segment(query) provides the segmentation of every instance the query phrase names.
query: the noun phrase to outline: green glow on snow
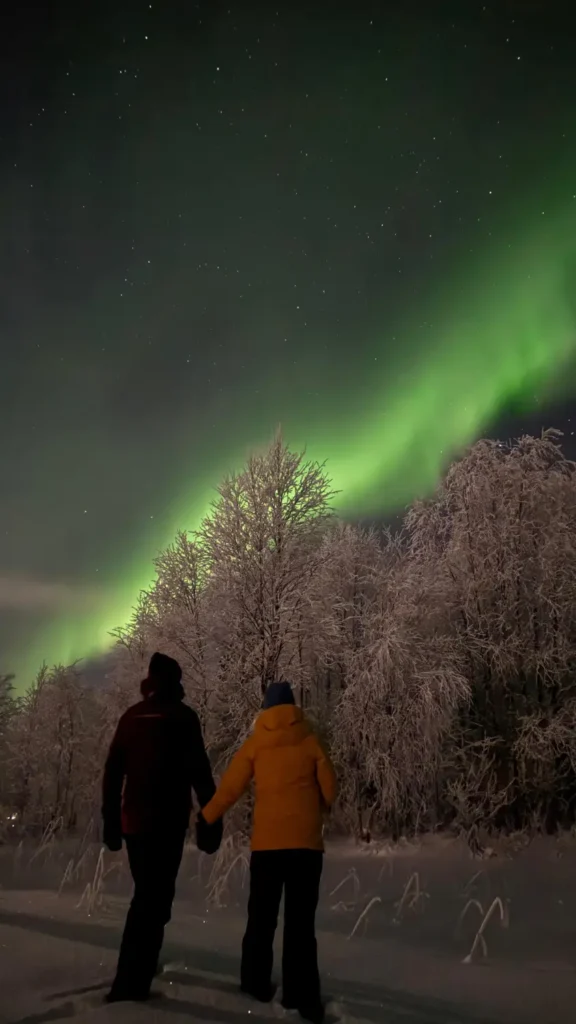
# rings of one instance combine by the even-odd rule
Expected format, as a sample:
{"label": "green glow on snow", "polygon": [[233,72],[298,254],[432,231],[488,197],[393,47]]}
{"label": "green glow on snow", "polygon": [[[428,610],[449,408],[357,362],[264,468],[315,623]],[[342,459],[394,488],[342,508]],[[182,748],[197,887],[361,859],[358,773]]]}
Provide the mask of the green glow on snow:
{"label": "green glow on snow", "polygon": [[[492,241],[480,258],[449,279],[431,304],[422,301],[419,316],[393,328],[399,349],[393,355],[402,372],[374,383],[372,408],[357,409],[352,393],[337,421],[311,427],[304,412],[283,424],[286,441],[293,447],[306,447],[310,458],[328,462],[328,470],[338,491],[341,511],[359,515],[384,514],[433,489],[450,457],[477,438],[499,415],[519,406],[529,409],[562,375],[564,388],[572,389],[572,360],[576,352],[575,280],[568,280],[576,245],[576,203],[563,188],[555,194],[567,196],[555,215],[534,217],[527,229],[508,233],[509,240]],[[151,583],[153,553],[170,542],[177,528],[195,528],[208,508],[212,491],[223,474],[215,469],[208,484],[196,485],[173,510],[166,536],[142,542],[129,565],[124,565],[121,580],[96,612],[68,616],[41,633],[22,670],[30,678],[42,660],[67,663],[75,659],[104,653],[110,645],[110,630],[128,620],[139,591]],[[278,424],[272,409],[268,427],[268,439]],[[240,466],[245,458],[236,451],[229,464]],[[426,323],[426,345],[421,347],[421,324]],[[420,353],[414,363],[414,338]]]}

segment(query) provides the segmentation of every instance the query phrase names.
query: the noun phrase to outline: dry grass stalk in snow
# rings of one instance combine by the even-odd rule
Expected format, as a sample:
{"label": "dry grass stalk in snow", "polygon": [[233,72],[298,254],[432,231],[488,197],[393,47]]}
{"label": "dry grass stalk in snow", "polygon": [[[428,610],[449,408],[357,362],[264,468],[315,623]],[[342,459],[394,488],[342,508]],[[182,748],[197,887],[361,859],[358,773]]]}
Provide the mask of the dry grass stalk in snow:
{"label": "dry grass stalk in snow", "polygon": [[118,869],[121,865],[118,860],[105,870],[105,848],[101,847],[98,858],[93,879],[86,887],[76,908],[78,909],[85,905],[89,917],[97,909],[102,907],[104,899],[104,885],[106,877],[113,871]]}
{"label": "dry grass stalk in snow", "polygon": [[[500,897],[496,897],[489,908],[482,921],[475,938],[470,953],[462,960],[463,964],[471,964],[478,945],[481,945],[483,956],[487,957],[488,953],[487,946],[484,936],[484,932],[495,911],[499,910],[501,924],[504,928],[508,927],[509,921],[509,917],[508,906],[503,903]],[[469,901],[472,903],[477,903],[477,901]]]}
{"label": "dry grass stalk in snow", "polygon": [[395,914],[393,920],[394,923],[399,923],[402,919],[403,909],[407,906],[409,910],[416,910],[428,897],[428,893],[421,890],[420,885],[419,872],[414,872],[410,877],[405,887],[401,899],[395,904]]}
{"label": "dry grass stalk in snow", "polygon": [[81,854],[78,860],[71,858],[68,862],[58,890],[58,895],[61,895],[66,884],[71,884],[80,879],[87,862],[92,852],[92,847],[86,847]]}
{"label": "dry grass stalk in snow", "polygon": [[471,877],[464,887],[462,891],[462,896],[466,898],[471,896],[472,892],[476,891],[476,884],[479,878],[484,874],[484,870],[480,869]]}
{"label": "dry grass stalk in snow", "polygon": [[28,865],[30,866],[43,854],[51,851],[54,847],[56,836],[63,824],[63,819],[61,817],[49,822],[43,833],[38,847],[33,854]]}
{"label": "dry grass stalk in snow", "polygon": [[393,856],[389,855],[388,851],[385,849],[385,859],[383,864],[379,872],[378,877],[378,881],[380,882],[385,874],[389,874],[390,878],[392,878],[394,874],[394,861]]}
{"label": "dry grass stalk in snow", "polygon": [[362,922],[367,923],[367,916],[372,907],[377,904],[381,904],[381,898],[375,895],[369,902],[359,916],[355,924],[353,929],[348,938],[352,940]]}
{"label": "dry grass stalk in snow", "polygon": [[353,885],[354,901],[356,902],[359,896],[360,890],[360,881],[357,872],[355,868],[351,868],[344,877],[328,895],[332,897],[343,888],[346,883],[350,881]]}
{"label": "dry grass stalk in snow", "polygon": [[23,841],[21,840],[16,848],[14,853],[13,864],[13,869],[15,875],[17,873],[21,865],[23,857]]}
{"label": "dry grass stalk in snow", "polygon": [[347,903],[340,901],[330,907],[333,912],[351,912],[355,908],[355,904]]}
{"label": "dry grass stalk in snow", "polygon": [[[481,920],[483,920],[485,916],[485,912],[483,906],[480,901],[474,898],[469,898],[459,916],[455,931],[455,935],[457,938],[460,936],[462,924],[467,913],[470,908],[474,907],[478,910]],[[481,942],[483,949],[483,955],[486,956],[486,952],[485,941],[481,935]]]}
{"label": "dry grass stalk in snow", "polygon": [[85,866],[86,862],[89,858],[92,851],[92,847],[87,847],[76,862],[74,869],[74,875],[77,880],[79,879]]}
{"label": "dry grass stalk in snow", "polygon": [[75,871],[74,864],[74,860],[70,859],[67,865],[58,890],[58,896],[60,896],[66,884],[72,882],[74,878]]}
{"label": "dry grass stalk in snow", "polygon": [[244,885],[249,866],[249,855],[248,850],[243,844],[242,836],[233,835],[225,838],[223,843],[215,858],[214,864],[208,880],[208,887],[207,902],[221,908],[227,905],[224,901],[229,888],[230,880],[234,871],[237,867],[241,870],[242,887]]}

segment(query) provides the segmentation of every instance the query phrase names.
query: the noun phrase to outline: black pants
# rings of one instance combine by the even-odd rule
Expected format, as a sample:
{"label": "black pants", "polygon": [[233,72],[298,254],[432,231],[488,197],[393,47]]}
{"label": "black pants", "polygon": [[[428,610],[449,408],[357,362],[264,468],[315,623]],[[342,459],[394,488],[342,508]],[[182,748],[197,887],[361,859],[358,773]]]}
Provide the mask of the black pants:
{"label": "black pants", "polygon": [[147,995],[158,966],[159,956],[163,941],[165,925],[170,921],[176,881],[182,857],[185,837],[185,831],[179,831],[173,834],[144,834],[125,837],[130,868],[134,883],[134,893],[127,917],[120,950],[114,989],[129,992],[138,996]]}
{"label": "black pants", "polygon": [[246,992],[264,993],[270,988],[273,963],[273,945],[282,894],[284,890],[284,926],[282,967],[284,1004],[293,1008],[312,1007],[320,1004],[320,988],[315,931],[315,920],[323,862],[322,852],[310,850],[278,850],[252,853],[250,869],[251,876],[247,926],[242,949],[241,983]]}

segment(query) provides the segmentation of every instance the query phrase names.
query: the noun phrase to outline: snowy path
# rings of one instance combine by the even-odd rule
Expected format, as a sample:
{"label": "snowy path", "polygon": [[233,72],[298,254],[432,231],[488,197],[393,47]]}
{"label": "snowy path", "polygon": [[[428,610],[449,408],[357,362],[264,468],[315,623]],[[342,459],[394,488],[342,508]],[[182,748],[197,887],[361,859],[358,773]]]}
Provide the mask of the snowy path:
{"label": "snowy path", "polygon": [[[98,919],[90,919],[69,900],[59,899],[52,893],[20,893],[0,892],[0,1024],[49,1024],[60,1021],[130,1024],[168,1024],[191,1020],[204,1024],[269,1024],[270,1020],[294,1020],[278,1006],[260,1007],[244,999],[237,991],[238,952],[243,920],[232,912],[200,918],[181,903],[176,905],[174,920],[168,932],[164,961],[170,967],[155,985],[159,997],[146,1006],[103,1005],[102,1000],[113,973],[124,906],[112,904]],[[568,965],[516,971],[489,966],[468,967],[393,946],[388,942],[362,939],[349,943],[344,937],[320,934],[325,990],[335,998],[330,1006],[330,1020],[344,1024],[531,1024],[567,1024],[574,1019],[573,1008],[576,1002],[576,974]]]}

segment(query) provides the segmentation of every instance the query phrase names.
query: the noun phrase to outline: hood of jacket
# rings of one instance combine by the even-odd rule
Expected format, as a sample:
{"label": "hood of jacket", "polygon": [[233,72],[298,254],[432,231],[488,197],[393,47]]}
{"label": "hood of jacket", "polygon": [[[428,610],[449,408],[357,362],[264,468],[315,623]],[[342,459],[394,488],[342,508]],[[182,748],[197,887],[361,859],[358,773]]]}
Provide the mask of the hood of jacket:
{"label": "hood of jacket", "polygon": [[256,720],[254,728],[254,738],[257,745],[262,746],[274,747],[296,745],[300,743],[309,736],[311,731],[300,707],[292,705],[280,705],[262,711]]}

